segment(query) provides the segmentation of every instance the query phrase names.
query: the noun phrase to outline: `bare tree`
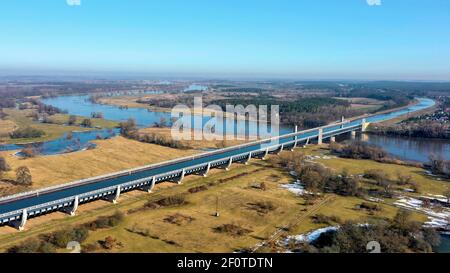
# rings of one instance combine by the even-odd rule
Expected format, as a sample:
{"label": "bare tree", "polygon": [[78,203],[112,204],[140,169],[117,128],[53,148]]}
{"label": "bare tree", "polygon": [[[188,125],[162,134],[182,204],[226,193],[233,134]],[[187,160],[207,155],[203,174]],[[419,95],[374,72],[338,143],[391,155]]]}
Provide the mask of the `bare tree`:
{"label": "bare tree", "polygon": [[24,166],[20,166],[16,171],[16,182],[19,184],[29,186],[32,184],[32,178],[31,173],[28,167]]}

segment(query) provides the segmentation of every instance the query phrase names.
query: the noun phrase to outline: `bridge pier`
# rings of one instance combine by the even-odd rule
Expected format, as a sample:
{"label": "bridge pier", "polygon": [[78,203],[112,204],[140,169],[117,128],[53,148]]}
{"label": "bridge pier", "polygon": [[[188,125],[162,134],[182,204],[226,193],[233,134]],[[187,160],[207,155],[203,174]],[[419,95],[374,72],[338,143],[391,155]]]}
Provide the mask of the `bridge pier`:
{"label": "bridge pier", "polygon": [[252,152],[251,151],[246,159],[245,158],[244,164],[247,165],[248,165],[250,160],[251,160],[252,156]]}
{"label": "bridge pier", "polygon": [[277,155],[281,153],[284,149],[284,144],[281,144],[281,145],[278,152],[276,153]]}
{"label": "bridge pier", "polygon": [[324,144],[323,143],[323,128],[320,128],[318,131],[318,145]]}
{"label": "bridge pier", "polygon": [[112,201],[115,205],[117,203],[120,196],[121,192],[120,186],[117,186],[116,192],[112,200]]}
{"label": "bridge pier", "polygon": [[182,182],[184,179],[186,173],[185,169],[183,169],[179,178],[177,181],[177,185],[178,183],[179,185],[183,183]]}
{"label": "bridge pier", "polygon": [[303,144],[303,148],[306,148],[310,141],[310,137],[309,139],[308,137],[304,145]]}
{"label": "bridge pier", "polygon": [[333,137],[330,137],[330,143],[332,143],[336,142],[336,140],[335,136],[331,136]]}
{"label": "bridge pier", "polygon": [[226,167],[225,168],[226,171],[230,171],[229,170],[232,164],[232,159],[233,159],[231,156],[228,162]]}
{"label": "bridge pier", "polygon": [[23,231],[27,222],[28,215],[27,210],[28,209],[24,209],[22,212],[21,218],[19,220],[15,220],[15,221],[10,223],[9,225],[14,228],[18,229],[19,231]]}
{"label": "bridge pier", "polygon": [[[291,151],[295,151],[294,150],[297,146],[297,141],[298,137],[297,134],[294,138],[295,142],[294,141],[294,145],[291,149]],[[298,127],[299,126],[295,125],[295,133],[299,132],[298,131]]]}
{"label": "bridge pier", "polygon": [[75,216],[77,210],[79,205],[79,196],[76,196],[74,199],[72,206],[65,208],[64,207],[62,211],[70,215],[71,216]]}
{"label": "bridge pier", "polygon": [[351,131],[351,139],[354,140],[356,139],[356,131]]}
{"label": "bridge pier", "polygon": [[152,177],[150,183],[151,184],[143,187],[142,186],[142,190],[149,192],[147,193],[152,193],[152,191],[155,185],[156,179],[155,177]]}
{"label": "bridge pier", "polygon": [[361,131],[364,132],[366,131],[368,126],[369,126],[369,123],[365,120],[367,119],[362,119],[362,127]]}
{"label": "bridge pier", "polygon": [[205,171],[203,174],[204,177],[208,177],[207,176],[209,172],[211,167],[211,163],[208,163]]}
{"label": "bridge pier", "polygon": [[297,136],[294,143],[294,145],[291,149],[291,151],[294,151],[295,147],[296,149],[298,144],[297,138]]}

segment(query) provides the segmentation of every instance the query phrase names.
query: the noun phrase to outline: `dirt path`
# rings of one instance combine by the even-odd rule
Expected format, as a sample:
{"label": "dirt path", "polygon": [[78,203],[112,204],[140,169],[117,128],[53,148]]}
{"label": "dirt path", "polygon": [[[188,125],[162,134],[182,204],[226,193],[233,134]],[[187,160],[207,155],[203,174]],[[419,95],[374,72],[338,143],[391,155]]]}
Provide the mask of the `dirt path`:
{"label": "dirt path", "polygon": [[288,231],[299,224],[310,216],[316,212],[321,208],[327,204],[333,201],[336,197],[333,195],[328,195],[323,199],[319,202],[308,208],[307,211],[300,213],[298,217],[292,222],[285,226],[280,228],[274,233],[265,241],[255,247],[252,251],[252,252],[256,252],[262,247],[276,241],[283,236],[287,235]]}

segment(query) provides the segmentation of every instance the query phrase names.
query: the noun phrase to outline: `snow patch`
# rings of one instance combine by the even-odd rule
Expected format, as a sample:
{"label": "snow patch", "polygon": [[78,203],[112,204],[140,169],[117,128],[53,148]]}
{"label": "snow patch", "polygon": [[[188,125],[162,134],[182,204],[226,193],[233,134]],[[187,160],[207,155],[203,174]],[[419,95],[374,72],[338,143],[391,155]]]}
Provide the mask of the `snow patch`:
{"label": "snow patch", "polygon": [[311,194],[309,193],[311,192],[306,191],[303,185],[300,180],[296,180],[298,181],[292,183],[286,184],[281,185],[282,188],[286,189],[291,192],[297,195]]}
{"label": "snow patch", "polygon": [[318,239],[321,235],[330,231],[336,231],[341,227],[337,226],[328,226],[330,227],[321,228],[310,232],[305,234],[295,235],[286,237],[281,243],[285,245],[289,244],[289,242],[293,240],[296,242],[312,242]]}

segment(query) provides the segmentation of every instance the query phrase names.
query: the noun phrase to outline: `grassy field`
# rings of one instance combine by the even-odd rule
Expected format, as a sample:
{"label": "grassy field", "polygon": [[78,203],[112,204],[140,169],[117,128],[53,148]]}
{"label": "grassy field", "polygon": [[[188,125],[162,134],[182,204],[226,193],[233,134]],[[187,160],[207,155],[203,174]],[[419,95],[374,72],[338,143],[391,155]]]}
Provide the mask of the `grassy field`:
{"label": "grassy field", "polygon": [[[199,141],[193,140],[183,140],[179,141],[186,147],[189,147],[195,149],[214,149],[221,148],[238,145],[247,141],[243,140],[226,140],[226,136],[224,140],[197,140]],[[172,139],[171,128],[159,128],[153,127],[151,128],[145,128],[140,130],[141,133],[151,134],[156,136],[163,137],[166,139]],[[191,135],[194,136],[194,130],[192,130]]]}
{"label": "grassy field", "polygon": [[[91,231],[88,239],[84,244],[91,244],[110,236],[122,243],[122,247],[112,249],[111,252],[231,252],[238,249],[249,248],[266,240],[283,226],[290,226],[289,234],[303,233],[325,226],[313,222],[311,217],[317,214],[337,216],[343,220],[353,220],[363,223],[382,218],[392,218],[398,210],[391,202],[380,203],[382,210],[371,214],[364,210],[357,209],[358,204],[368,201],[355,197],[345,197],[327,194],[315,201],[319,205],[306,206],[304,199],[282,189],[279,185],[293,181],[286,171],[271,167],[269,162],[252,160],[250,165],[233,165],[230,171],[213,170],[207,178],[192,176],[187,177],[182,185],[165,183],[157,186],[153,194],[138,192],[127,193],[122,195],[119,203],[115,205],[102,201],[82,206],[77,216],[71,217],[58,213],[30,220],[26,231],[20,234],[7,227],[0,228],[0,249],[5,249],[13,243],[58,229],[62,229],[92,220],[101,215],[110,215],[119,210],[127,214],[124,221],[116,227]],[[345,169],[354,174],[361,174],[367,169],[380,168],[393,175],[399,170],[404,174],[411,174],[424,191],[439,194],[448,187],[444,182],[435,180],[424,175],[422,170],[416,168],[365,161],[333,158],[324,160],[322,155],[327,155],[326,146],[311,146],[302,150],[305,154],[322,156],[317,161],[337,171]],[[175,207],[141,210],[131,213],[130,209],[142,208],[146,202],[185,193],[187,204]],[[214,229],[225,224],[234,224],[252,231],[246,235],[236,236],[218,232]],[[255,204],[268,201],[276,208],[272,211],[263,214],[255,208]],[[178,215],[192,220],[178,224],[169,223],[166,218]],[[206,184],[208,189],[195,193],[188,193],[188,189]],[[413,217],[419,221],[426,221],[426,216],[414,212]],[[217,199],[220,217],[214,217]],[[257,189],[261,182],[266,183],[266,190]],[[145,230],[147,235],[137,234],[135,230]]]}
{"label": "grassy field", "polygon": [[[135,102],[141,97],[131,96],[118,96],[116,97],[105,97],[99,98],[99,103],[118,106],[120,107],[137,108],[142,108],[147,109],[158,112],[169,112],[172,110],[168,108],[156,107],[150,106],[146,104]],[[145,95],[144,98],[146,97]]]}
{"label": "grassy field", "polygon": [[345,100],[346,101],[350,103],[350,107],[353,109],[358,110],[363,110],[367,112],[374,112],[382,107],[384,102],[379,100],[367,98],[360,98],[356,97],[352,98],[347,98],[335,97],[335,99]]}
{"label": "grassy field", "polygon": [[4,138],[8,138],[10,133],[12,132],[19,127],[17,125],[14,121],[10,120],[0,120],[0,140]]}
{"label": "grassy field", "polygon": [[[424,169],[415,167],[392,164],[381,163],[370,160],[361,160],[337,158],[323,159],[323,158],[316,161],[338,172],[347,171],[351,174],[356,175],[364,174],[365,170],[372,170],[376,169],[384,171],[391,179],[395,180],[398,174],[409,175],[412,177],[412,181],[417,183],[419,185],[421,192],[433,194],[441,194],[450,188],[449,182],[437,180],[437,179],[426,174]],[[311,152],[308,153],[314,154],[329,155],[329,151],[326,149],[321,149],[317,147],[310,147]]]}
{"label": "grassy field", "polygon": [[[62,114],[57,114],[49,117],[49,120],[53,123],[41,123],[33,121],[29,116],[33,110],[28,109],[22,110],[7,108],[2,110],[8,115],[5,120],[0,120],[0,142],[13,144],[22,143],[39,142],[51,140],[62,136],[66,133],[74,131],[86,131],[95,129],[93,128],[85,128],[79,126],[84,117],[77,117],[77,123],[73,126],[64,125],[68,120],[70,115]],[[45,135],[39,138],[33,138],[11,139],[8,134],[15,129],[26,127],[28,126],[45,131]],[[118,126],[117,122],[100,119],[91,119],[93,127],[102,128],[113,128]]]}
{"label": "grassy field", "polygon": [[65,154],[22,159],[14,155],[15,151],[0,152],[0,155],[5,157],[12,170],[4,174],[4,178],[11,179],[15,178],[14,170],[20,166],[26,166],[30,169],[33,179],[33,188],[40,188],[80,179],[118,171],[126,169],[163,161],[191,154],[198,153],[198,151],[190,150],[179,150],[151,144],[146,144],[120,137],[111,138],[113,139],[93,141],[99,146],[95,149]]}
{"label": "grassy field", "polygon": [[[119,126],[119,122],[102,119],[95,118],[91,118],[92,126],[94,127],[107,128],[105,129],[115,128]],[[63,125],[67,123],[69,119],[70,115],[66,114],[56,114],[52,116],[49,119],[51,122],[56,124]],[[75,125],[80,127],[81,122],[87,117],[77,116],[75,117],[77,117]]]}
{"label": "grassy field", "polygon": [[39,138],[32,138],[12,139],[7,136],[0,138],[0,141],[12,144],[13,143],[19,143],[40,142],[49,140],[57,138],[63,136],[66,132],[76,131],[91,130],[89,129],[83,128],[76,126],[64,126],[57,124],[47,124],[35,122],[28,116],[32,110],[22,110],[7,108],[6,107],[3,111],[8,115],[5,120],[12,122],[17,125],[16,126],[21,128],[29,126],[38,129],[45,131],[45,135]]}

